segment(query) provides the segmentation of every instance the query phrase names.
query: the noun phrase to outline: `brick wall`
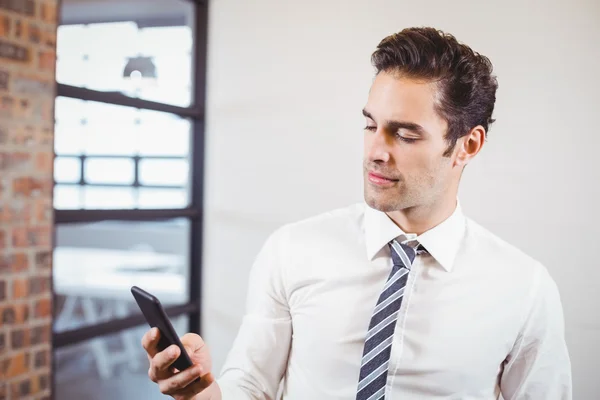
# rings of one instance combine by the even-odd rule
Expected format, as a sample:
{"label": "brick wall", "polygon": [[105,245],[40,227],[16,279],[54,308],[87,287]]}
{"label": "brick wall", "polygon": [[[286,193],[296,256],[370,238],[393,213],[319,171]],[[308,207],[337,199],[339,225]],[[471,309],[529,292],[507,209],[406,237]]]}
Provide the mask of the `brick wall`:
{"label": "brick wall", "polygon": [[55,88],[54,81],[57,5],[57,0],[0,0],[0,399],[50,399],[51,370],[51,319],[52,301],[51,290],[53,115]]}

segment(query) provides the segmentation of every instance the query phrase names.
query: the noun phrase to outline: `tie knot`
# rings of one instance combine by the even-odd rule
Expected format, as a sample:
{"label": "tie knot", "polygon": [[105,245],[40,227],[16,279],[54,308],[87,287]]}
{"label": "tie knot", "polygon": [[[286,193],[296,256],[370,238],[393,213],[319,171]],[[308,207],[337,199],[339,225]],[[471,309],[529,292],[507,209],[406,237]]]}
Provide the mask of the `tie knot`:
{"label": "tie knot", "polygon": [[412,247],[407,244],[398,242],[397,240],[390,241],[391,253],[394,266],[401,266],[405,267],[409,269],[412,265],[417,254],[420,254],[427,251],[425,249],[419,242],[413,242],[417,244],[416,248]]}

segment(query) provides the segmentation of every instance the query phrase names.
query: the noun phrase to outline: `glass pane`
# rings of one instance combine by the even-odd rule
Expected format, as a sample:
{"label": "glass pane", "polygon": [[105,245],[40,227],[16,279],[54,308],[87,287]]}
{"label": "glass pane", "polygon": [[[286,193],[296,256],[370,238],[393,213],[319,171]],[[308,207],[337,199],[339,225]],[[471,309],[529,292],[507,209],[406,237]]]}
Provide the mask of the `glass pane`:
{"label": "glass pane", "polygon": [[135,177],[135,164],[133,159],[119,158],[90,158],[85,160],[84,169],[85,179],[86,183],[109,184],[133,184]]}
{"label": "glass pane", "polygon": [[193,2],[182,0],[155,0],[145,8],[126,2],[112,2],[104,1],[84,2],[72,0],[63,0],[61,10],[61,25],[58,29],[57,40],[57,65],[56,76],[58,82],[103,91],[117,91],[129,96],[187,107],[192,103],[192,62],[194,7]]}
{"label": "glass pane", "polygon": [[83,209],[131,209],[136,205],[135,190],[133,187],[125,187],[121,188],[117,187],[106,187],[82,186],[83,196]]}
{"label": "glass pane", "polygon": [[139,188],[139,196],[138,200],[140,208],[181,208],[188,204],[189,204],[186,191],[182,189],[165,189],[143,188]]}
{"label": "glass pane", "polygon": [[83,121],[86,114],[85,108],[87,103],[81,100],[62,97],[57,97],[55,103],[55,152],[60,155],[74,154],[77,155],[82,152],[84,144],[83,140],[84,136],[83,131],[85,127]]}
{"label": "glass pane", "polygon": [[[55,399],[84,399],[88,400],[129,399],[165,400],[172,398],[161,394],[156,384],[149,380],[147,373],[149,365],[146,354],[141,345],[141,338],[149,328],[148,324],[140,326],[113,334],[92,339],[88,341],[57,349],[54,354],[55,382]],[[178,335],[181,336],[187,332],[189,318],[184,315],[170,319]]]}
{"label": "glass pane", "polygon": [[85,114],[83,114],[85,125],[84,152],[89,155],[133,155],[137,152],[138,128],[140,113],[137,109],[115,105],[95,102],[86,102]]}
{"label": "glass pane", "polygon": [[[88,188],[85,184],[82,189],[83,208],[158,208],[185,207],[189,205],[188,197],[190,158],[191,125],[189,120],[167,113],[59,97],[56,101],[56,116],[55,149],[59,159],[67,160],[69,156],[88,155],[84,165],[84,176],[86,183],[134,185],[136,175],[134,157],[141,157],[138,180],[142,184],[157,186],[183,186],[182,190],[160,190],[154,193],[159,198],[153,199],[148,197],[150,192],[124,188]],[[59,160],[54,178],[58,182],[78,182],[80,173],[73,170],[74,165],[71,160],[62,165]],[[80,199],[67,199],[68,191],[64,191],[59,198],[55,198],[55,207],[64,209],[81,207]],[[160,159],[144,159],[144,156],[159,157]]]}
{"label": "glass pane", "polygon": [[54,177],[56,182],[75,183],[79,182],[81,178],[81,163],[79,158],[56,157],[54,163]]}
{"label": "glass pane", "polygon": [[137,222],[109,221],[94,223],[58,225],[56,229],[56,246],[53,256],[53,282],[56,295],[54,329],[58,332],[127,316],[140,312],[130,292],[130,287],[136,285],[156,295],[164,305],[185,304],[189,299],[188,281],[189,221],[182,219],[156,222]]}
{"label": "glass pane", "polygon": [[139,165],[140,174],[139,178],[141,185],[178,185],[185,186],[188,181],[188,166],[187,160],[167,159],[141,159]]}
{"label": "glass pane", "polygon": [[82,207],[82,203],[81,198],[82,194],[81,191],[81,187],[77,185],[63,185],[57,184],[54,188],[54,208],[59,209],[78,209]]}
{"label": "glass pane", "polygon": [[[139,115],[139,133],[138,150],[140,155],[155,155],[184,156],[188,155],[190,146],[190,131],[191,127],[189,121],[184,119],[179,118],[173,115],[146,110],[140,110]],[[168,135],[164,134],[168,131]]]}

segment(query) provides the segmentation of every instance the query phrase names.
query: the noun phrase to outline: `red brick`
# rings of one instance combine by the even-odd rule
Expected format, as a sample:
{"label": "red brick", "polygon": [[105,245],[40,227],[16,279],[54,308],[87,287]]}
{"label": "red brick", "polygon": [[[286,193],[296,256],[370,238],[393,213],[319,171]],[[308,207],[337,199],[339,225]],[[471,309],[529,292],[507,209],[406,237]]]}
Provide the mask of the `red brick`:
{"label": "red brick", "polygon": [[23,398],[31,394],[31,378],[27,378],[22,380],[11,383],[11,392],[12,398],[19,399]]}
{"label": "red brick", "polygon": [[30,339],[31,331],[27,328],[22,328],[20,329],[16,329],[12,331],[10,337],[11,341],[10,345],[13,350],[28,348],[30,345],[31,340]]}
{"label": "red brick", "polygon": [[34,43],[38,44],[41,42],[42,38],[42,33],[39,25],[38,25],[34,23],[29,23],[28,26],[28,40],[30,43]]}
{"label": "red brick", "polygon": [[29,246],[30,239],[29,236],[29,228],[25,226],[20,226],[22,227],[17,227],[13,229],[12,234],[12,246],[19,248],[24,248]]}
{"label": "red brick", "polygon": [[15,253],[13,259],[13,269],[15,272],[19,272],[27,269],[29,265],[27,254],[23,253]]}
{"label": "red brick", "polygon": [[12,21],[9,17],[10,16],[0,14],[0,37],[8,37],[10,33],[11,29]]}
{"label": "red brick", "polygon": [[31,154],[24,152],[0,152],[0,171],[4,171],[11,172],[19,171],[27,169],[31,170],[31,161],[32,157]]}
{"label": "red brick", "polygon": [[55,67],[56,62],[56,58],[54,50],[47,50],[38,52],[38,61],[39,59],[38,68],[41,70],[49,71],[53,71]]}
{"label": "red brick", "polygon": [[36,301],[34,308],[34,316],[37,318],[43,318],[51,316],[52,312],[52,303],[50,298],[46,298],[48,299],[43,299]]}
{"label": "red brick", "polygon": [[12,117],[17,120],[31,120],[32,116],[32,109],[30,106],[30,101],[26,99],[20,99],[16,98],[15,105]]}
{"label": "red brick", "polygon": [[48,47],[54,49],[56,46],[56,32],[53,30],[48,30],[48,29],[43,32],[43,44]]}
{"label": "red brick", "polygon": [[[40,102],[41,111],[40,113],[42,121],[49,121],[53,120],[54,116],[54,98],[45,97],[41,97],[42,99]],[[49,70],[49,75],[54,77],[54,69]],[[54,67],[54,62],[51,66]]]}
{"label": "red brick", "polygon": [[35,353],[34,362],[34,368],[38,369],[46,367],[50,365],[50,351],[48,350],[40,350]]}
{"label": "red brick", "polygon": [[19,272],[27,270],[29,265],[27,254],[20,252],[12,254],[0,254],[0,273],[7,272]]}
{"label": "red brick", "polygon": [[28,291],[29,295],[37,295],[45,293],[49,293],[51,288],[51,276],[34,276],[29,279],[29,284]]}
{"label": "red brick", "polygon": [[25,29],[24,21],[20,19],[16,19],[15,21],[14,19],[14,37],[19,38],[17,39],[22,39]]}
{"label": "red brick", "polygon": [[7,204],[0,206],[0,223],[27,223],[31,221],[31,203],[27,201],[21,201],[13,201],[9,204]]}
{"label": "red brick", "polygon": [[36,196],[38,197],[42,195],[45,197],[51,196],[52,192],[52,188],[53,184],[52,179],[40,179],[32,177],[22,177],[13,179],[13,183],[12,187],[14,196],[23,196],[27,197]]}
{"label": "red brick", "polygon": [[10,134],[8,129],[9,128],[0,126],[0,145],[4,145],[8,144],[10,136]]}
{"label": "red brick", "polygon": [[35,213],[35,217],[36,221],[41,222],[50,222],[53,217],[53,206],[50,200],[40,199],[35,201],[34,205]]}
{"label": "red brick", "polygon": [[51,382],[48,370],[52,368],[51,338],[52,332],[51,318],[52,310],[51,280],[53,219],[52,199],[53,183],[52,175],[53,159],[55,79],[57,0],[0,0],[0,36],[6,43],[13,59],[2,58],[0,68],[0,400],[15,399],[29,400],[50,398]]}
{"label": "red brick", "polygon": [[1,111],[0,115],[3,114],[8,115],[12,115],[14,114],[15,104],[15,99],[12,97],[7,95],[3,95],[0,99],[0,111]]}
{"label": "red brick", "polygon": [[38,389],[39,391],[43,391],[50,388],[50,379],[49,374],[45,373],[43,374],[38,376]]}
{"label": "red brick", "polygon": [[44,343],[49,343],[50,341],[51,327],[49,322],[48,324],[35,327],[31,329],[31,345],[36,345]]}
{"label": "red brick", "polygon": [[54,137],[53,129],[47,127],[40,129],[37,139],[37,143],[41,145],[53,145]]}
{"label": "red brick", "polygon": [[0,374],[6,378],[10,379],[24,374],[29,371],[29,361],[30,355],[26,352],[21,352],[17,354],[3,360],[0,364]]}
{"label": "red brick", "polygon": [[[20,382],[21,388],[15,388],[12,390],[19,390],[20,396],[31,395],[35,395],[46,389],[48,386],[48,377],[47,373],[40,375],[30,375],[28,378],[24,379]],[[27,397],[27,399],[32,399],[35,397]],[[41,388],[43,384],[46,387]]]}
{"label": "red brick", "polygon": [[14,299],[18,299],[26,297],[28,294],[28,283],[29,283],[28,279],[24,278],[19,278],[21,279],[16,279],[13,281],[12,288],[12,298]]}
{"label": "red brick", "polygon": [[12,245],[17,248],[22,248],[36,246],[49,246],[51,239],[51,232],[49,226],[38,226],[34,227],[22,226],[14,227],[12,231]]}
{"label": "red brick", "polygon": [[53,169],[53,154],[48,152],[41,152],[36,154],[35,159],[36,159],[35,163],[35,167],[37,172],[43,171],[51,173]]}
{"label": "red brick", "polygon": [[12,141],[14,144],[22,146],[28,146],[34,144],[35,130],[32,126],[25,126],[25,127],[15,130],[15,133],[13,134]]}
{"label": "red brick", "polygon": [[57,6],[56,2],[52,1],[53,2],[48,2],[42,3],[42,10],[41,16],[42,20],[53,25],[57,23]]}
{"label": "red brick", "polygon": [[0,308],[0,326],[9,325],[16,325],[21,324],[29,320],[29,308],[27,304],[9,304]]}
{"label": "red brick", "polygon": [[38,269],[47,269],[51,268],[52,264],[52,251],[41,251],[36,253],[35,258],[35,267]]}

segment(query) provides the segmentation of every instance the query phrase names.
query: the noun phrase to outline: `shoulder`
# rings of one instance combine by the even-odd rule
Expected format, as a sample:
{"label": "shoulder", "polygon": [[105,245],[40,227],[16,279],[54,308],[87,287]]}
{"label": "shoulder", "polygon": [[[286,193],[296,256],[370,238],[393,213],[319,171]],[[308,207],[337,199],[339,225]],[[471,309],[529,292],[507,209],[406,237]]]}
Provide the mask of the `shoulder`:
{"label": "shoulder", "polygon": [[527,265],[531,265],[539,262],[516,245],[501,237],[481,225],[470,218],[466,218],[466,230],[465,237],[467,246],[477,247],[481,252],[485,252],[503,260],[511,259],[511,263],[517,263]]}
{"label": "shoulder", "polygon": [[363,223],[365,208],[364,203],[356,203],[350,205],[327,211],[293,222],[288,223],[281,226],[272,233],[267,241],[269,243],[287,247],[294,244],[294,247],[301,246],[306,250],[313,248],[318,248],[322,245],[330,245],[336,241],[356,240],[363,231]]}
{"label": "shoulder", "polygon": [[279,230],[287,232],[296,235],[306,234],[315,235],[322,233],[330,233],[333,231],[351,228],[358,228],[362,226],[365,207],[364,203],[356,203],[346,206],[326,211],[301,220],[283,225]]}
{"label": "shoulder", "polygon": [[510,277],[513,287],[522,286],[531,296],[539,291],[540,287],[549,286],[554,286],[555,284],[545,265],[518,246],[499,236],[468,217],[466,221],[465,244],[467,248],[467,253],[481,261],[478,265],[484,265],[488,271]]}

